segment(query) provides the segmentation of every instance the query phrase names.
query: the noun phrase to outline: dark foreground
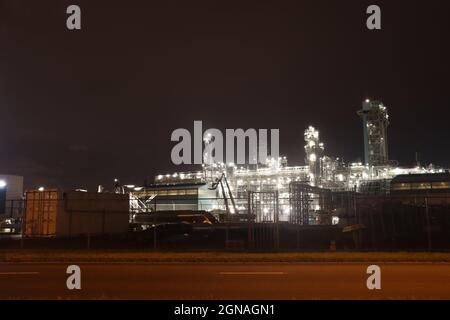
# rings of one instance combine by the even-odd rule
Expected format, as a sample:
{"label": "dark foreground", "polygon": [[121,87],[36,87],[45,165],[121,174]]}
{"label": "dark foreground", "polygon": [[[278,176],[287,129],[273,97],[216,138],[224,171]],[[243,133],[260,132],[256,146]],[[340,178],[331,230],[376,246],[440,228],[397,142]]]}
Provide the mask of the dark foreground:
{"label": "dark foreground", "polygon": [[382,272],[382,290],[368,290],[366,286],[367,275],[366,270],[368,264],[323,264],[317,263],[305,264],[274,264],[266,263],[238,264],[139,264],[135,263],[123,264],[80,264],[82,274],[81,279],[82,289],[70,291],[66,286],[66,269],[69,264],[0,264],[0,299],[7,299],[450,299],[450,264],[380,264]]}

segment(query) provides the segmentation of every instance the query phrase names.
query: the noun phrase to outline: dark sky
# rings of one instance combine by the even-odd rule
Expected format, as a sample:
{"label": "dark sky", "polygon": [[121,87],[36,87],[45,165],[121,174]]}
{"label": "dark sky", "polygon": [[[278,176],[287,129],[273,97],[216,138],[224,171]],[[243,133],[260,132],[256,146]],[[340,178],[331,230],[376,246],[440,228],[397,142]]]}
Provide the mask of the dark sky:
{"label": "dark sky", "polygon": [[[362,124],[356,113],[365,97],[381,99],[389,108],[391,123],[389,134],[389,156],[404,165],[413,164],[415,151],[419,151],[422,162],[450,166],[450,139],[449,118],[450,98],[450,13],[448,0],[408,1],[321,0],[295,1],[185,1],[0,0],[0,173],[25,175],[26,186],[93,187],[98,184],[110,185],[113,178],[118,176],[125,183],[141,184],[147,176],[179,170],[170,162],[171,132],[180,127],[192,129],[194,120],[203,120],[204,128],[279,128],[281,153],[287,155],[292,165],[303,164],[303,131],[310,123],[320,129],[327,153],[351,161],[363,158]],[[382,31],[368,31],[365,25],[366,7],[376,3],[382,8]],[[77,3],[82,8],[82,30],[74,32],[66,29],[66,6]]]}

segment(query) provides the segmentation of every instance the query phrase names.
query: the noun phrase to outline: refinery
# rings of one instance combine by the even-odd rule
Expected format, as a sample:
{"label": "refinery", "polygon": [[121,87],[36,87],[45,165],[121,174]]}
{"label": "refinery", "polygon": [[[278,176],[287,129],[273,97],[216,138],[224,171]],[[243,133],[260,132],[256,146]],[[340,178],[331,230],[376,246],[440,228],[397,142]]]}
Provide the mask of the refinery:
{"label": "refinery", "polygon": [[[362,102],[362,108],[357,113],[362,121],[364,140],[364,162],[352,163],[345,163],[342,159],[326,154],[326,148],[318,129],[310,125],[304,132],[305,166],[289,166],[287,157],[268,158],[266,162],[254,165],[240,166],[233,163],[214,162],[204,155],[202,170],[190,172],[179,172],[157,175],[153,184],[141,187],[123,188],[121,192],[130,192],[131,209],[138,212],[186,209],[226,212],[233,215],[249,213],[249,195],[255,196],[260,210],[262,221],[273,221],[274,202],[276,197],[277,220],[309,224],[319,223],[318,213],[323,212],[325,205],[319,195],[326,191],[333,193],[384,194],[390,193],[392,179],[400,175],[439,174],[445,173],[447,170],[429,165],[425,167],[418,163],[412,167],[399,167],[396,161],[389,159],[387,130],[389,123],[387,107],[380,101],[372,101],[368,99]],[[185,195],[189,190],[198,196],[198,201],[194,204],[188,205],[175,201],[155,203],[157,199],[169,195]],[[308,198],[306,208],[308,218],[299,219],[294,206],[295,196],[300,196],[304,200]],[[263,194],[273,194],[271,203],[260,199]],[[293,194],[295,186],[303,186],[298,195]],[[338,223],[338,216],[331,218],[332,223]],[[197,191],[188,187],[196,187]]]}
{"label": "refinery", "polygon": [[[418,163],[410,167],[402,167],[388,156],[388,135],[389,116],[386,106],[380,101],[365,100],[357,114],[362,119],[364,143],[364,162],[350,163],[326,153],[326,145],[317,128],[310,126],[304,131],[305,166],[289,166],[287,156],[269,157],[262,163],[243,165],[215,161],[210,152],[203,152],[203,161],[200,170],[155,175],[154,182],[141,185],[123,184],[115,178],[113,188],[108,190],[101,186],[94,192],[83,189],[67,190],[44,188],[23,191],[23,177],[0,175],[0,216],[0,234],[17,234],[22,238],[53,237],[64,239],[95,235],[100,236],[114,234],[131,236],[130,245],[135,246],[143,239],[157,245],[181,244],[188,241],[190,247],[200,248],[205,246],[228,247],[236,245],[248,248],[324,248],[329,247],[350,248],[401,247],[402,243],[416,243],[417,248],[437,246],[447,248],[448,244],[445,240],[450,231],[448,216],[450,201],[450,170],[431,165],[423,166]],[[207,135],[203,142],[207,151],[211,141]]]}

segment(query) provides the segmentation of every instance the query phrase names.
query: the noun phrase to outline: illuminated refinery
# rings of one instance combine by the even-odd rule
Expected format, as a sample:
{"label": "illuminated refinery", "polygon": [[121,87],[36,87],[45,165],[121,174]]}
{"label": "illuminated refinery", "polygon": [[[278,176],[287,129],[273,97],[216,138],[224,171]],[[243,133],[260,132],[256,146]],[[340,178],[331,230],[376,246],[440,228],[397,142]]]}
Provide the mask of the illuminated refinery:
{"label": "illuminated refinery", "polygon": [[[233,163],[217,163],[209,160],[206,155],[201,171],[181,172],[155,176],[155,184],[130,190],[132,208],[138,212],[185,209],[225,212],[238,216],[248,212],[255,198],[261,221],[287,221],[305,224],[314,224],[318,222],[318,214],[327,208],[327,193],[333,194],[351,192],[366,194],[390,194],[391,180],[396,176],[408,174],[436,174],[445,172],[445,170],[429,166],[399,167],[395,161],[389,159],[388,152],[387,128],[389,124],[389,117],[386,106],[380,101],[365,100],[359,113],[363,123],[364,145],[364,163],[346,163],[341,159],[326,154],[326,149],[318,130],[310,125],[304,132],[305,166],[289,166],[287,157],[269,158],[266,163],[256,165],[238,166]],[[161,201],[159,205],[154,200],[170,195],[179,198],[189,194],[189,192],[198,194],[196,202],[187,207],[185,202],[175,201]],[[307,210],[306,218],[297,213]],[[296,209],[298,205],[305,206],[304,210]],[[277,219],[271,216],[277,210]],[[333,224],[339,221],[334,217]],[[295,201],[299,196],[302,201]],[[271,198],[264,201],[265,196]]]}

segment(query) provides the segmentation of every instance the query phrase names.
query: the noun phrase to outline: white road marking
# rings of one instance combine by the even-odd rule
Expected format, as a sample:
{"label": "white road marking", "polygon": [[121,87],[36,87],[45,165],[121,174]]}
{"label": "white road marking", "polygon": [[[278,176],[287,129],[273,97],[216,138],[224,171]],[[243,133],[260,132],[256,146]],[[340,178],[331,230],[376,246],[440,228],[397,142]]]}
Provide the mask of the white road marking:
{"label": "white road marking", "polygon": [[0,275],[34,275],[39,274],[39,272],[0,272]]}
{"label": "white road marking", "polygon": [[221,272],[218,274],[223,275],[283,275],[287,273],[283,272]]}

